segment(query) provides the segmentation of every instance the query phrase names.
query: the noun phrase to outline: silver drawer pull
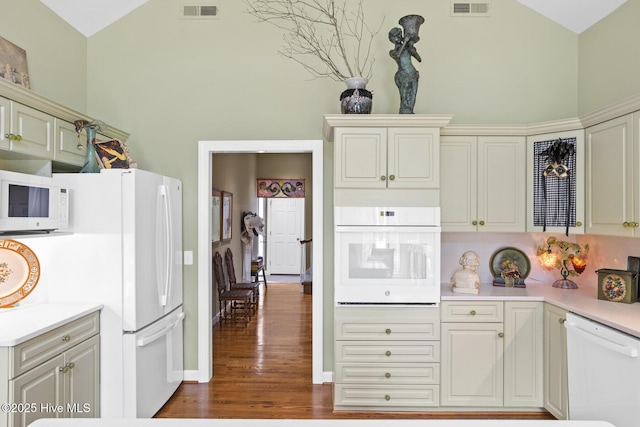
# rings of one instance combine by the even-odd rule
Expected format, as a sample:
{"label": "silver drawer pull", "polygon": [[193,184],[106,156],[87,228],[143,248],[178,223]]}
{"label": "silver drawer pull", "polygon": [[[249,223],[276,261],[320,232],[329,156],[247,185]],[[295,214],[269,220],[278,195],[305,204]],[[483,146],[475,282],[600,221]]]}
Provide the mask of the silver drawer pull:
{"label": "silver drawer pull", "polygon": [[387,356],[391,356],[391,351],[389,351],[387,350],[385,354]]}
{"label": "silver drawer pull", "polygon": [[387,401],[390,401],[391,400],[391,396],[389,395],[385,395],[384,399]]}
{"label": "silver drawer pull", "polygon": [[385,331],[385,332],[387,335],[391,334],[391,329],[387,328]]}
{"label": "silver drawer pull", "polygon": [[385,372],[385,378],[390,378],[391,376],[391,374],[387,372],[386,374]]}

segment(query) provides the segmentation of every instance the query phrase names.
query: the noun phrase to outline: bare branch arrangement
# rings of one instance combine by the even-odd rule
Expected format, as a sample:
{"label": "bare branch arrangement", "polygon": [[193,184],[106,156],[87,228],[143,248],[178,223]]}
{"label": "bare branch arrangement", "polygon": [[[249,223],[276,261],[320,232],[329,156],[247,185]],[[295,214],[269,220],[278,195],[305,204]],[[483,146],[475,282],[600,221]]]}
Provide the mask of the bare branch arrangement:
{"label": "bare branch arrangement", "polygon": [[356,10],[347,10],[346,0],[243,0],[248,8],[246,12],[257,18],[259,22],[267,22],[285,31],[284,37],[284,45],[278,53],[299,63],[316,78],[330,78],[336,81],[342,81],[350,77],[362,77],[370,79],[375,58],[372,52],[372,41],[382,28],[382,21],[377,29],[369,28],[364,19],[363,0],[359,0]]}

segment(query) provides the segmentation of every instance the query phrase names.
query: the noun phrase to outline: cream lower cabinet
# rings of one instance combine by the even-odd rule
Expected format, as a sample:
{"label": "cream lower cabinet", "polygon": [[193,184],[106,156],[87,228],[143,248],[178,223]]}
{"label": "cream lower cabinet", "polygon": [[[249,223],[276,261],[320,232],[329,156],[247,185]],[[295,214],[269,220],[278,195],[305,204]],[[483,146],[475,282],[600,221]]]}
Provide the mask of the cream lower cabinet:
{"label": "cream lower cabinet", "polygon": [[439,309],[427,307],[355,307],[337,306],[335,310],[335,349],[334,410],[386,410],[409,411],[425,410],[439,405],[440,362],[440,332]]}
{"label": "cream lower cabinet", "polygon": [[442,348],[441,363],[441,406],[464,407],[543,407],[543,367],[542,302],[492,301],[443,301],[441,307]]}
{"label": "cream lower cabinet", "polygon": [[586,129],[586,233],[630,237],[640,237],[640,187],[638,183],[638,170],[640,170],[640,113],[629,114],[591,127]]}
{"label": "cream lower cabinet", "polygon": [[568,419],[568,389],[567,366],[567,347],[566,330],[564,326],[567,311],[551,304],[544,303],[544,377],[545,391],[544,408],[558,419],[563,420]]}
{"label": "cream lower cabinet", "polygon": [[525,200],[526,194],[526,146],[524,137],[488,136],[442,136],[440,142],[440,202],[442,231],[523,232],[526,228]]}
{"label": "cream lower cabinet", "polygon": [[11,411],[3,411],[0,415],[0,424],[12,427],[23,427],[40,418],[92,418],[99,417],[99,313],[94,313],[81,318],[13,347],[0,347],[0,361],[9,368],[0,377],[8,377],[6,388],[0,392],[0,401],[9,403]]}

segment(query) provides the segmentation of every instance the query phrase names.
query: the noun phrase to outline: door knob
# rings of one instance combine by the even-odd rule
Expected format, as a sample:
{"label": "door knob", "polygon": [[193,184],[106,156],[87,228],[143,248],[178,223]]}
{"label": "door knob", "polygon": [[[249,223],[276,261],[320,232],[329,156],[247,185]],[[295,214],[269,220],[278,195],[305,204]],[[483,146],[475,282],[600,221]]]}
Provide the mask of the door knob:
{"label": "door knob", "polygon": [[382,176],[380,177],[381,181],[385,181],[386,180],[386,176]]}
{"label": "door knob", "polygon": [[395,174],[394,176],[393,174],[389,176],[389,178],[391,181],[395,180]]}

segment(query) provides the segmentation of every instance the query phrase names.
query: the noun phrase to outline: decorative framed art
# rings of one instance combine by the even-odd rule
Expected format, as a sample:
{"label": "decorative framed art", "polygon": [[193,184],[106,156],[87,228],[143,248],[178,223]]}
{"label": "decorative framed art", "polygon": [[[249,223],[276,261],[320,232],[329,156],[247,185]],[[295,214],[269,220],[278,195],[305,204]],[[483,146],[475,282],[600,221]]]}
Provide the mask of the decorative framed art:
{"label": "decorative framed art", "polygon": [[7,80],[29,89],[30,87],[30,82],[27,64],[26,51],[5,39],[0,36],[0,78]]}
{"label": "decorative framed art", "polygon": [[221,230],[221,241],[227,241],[231,240],[232,236],[232,224],[233,202],[233,194],[229,192],[222,191]]}
{"label": "decorative framed art", "polygon": [[212,189],[211,204],[211,242],[216,243],[220,242],[221,238],[221,226],[222,222],[221,220],[222,196],[222,192],[216,189]]}

